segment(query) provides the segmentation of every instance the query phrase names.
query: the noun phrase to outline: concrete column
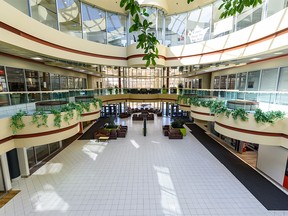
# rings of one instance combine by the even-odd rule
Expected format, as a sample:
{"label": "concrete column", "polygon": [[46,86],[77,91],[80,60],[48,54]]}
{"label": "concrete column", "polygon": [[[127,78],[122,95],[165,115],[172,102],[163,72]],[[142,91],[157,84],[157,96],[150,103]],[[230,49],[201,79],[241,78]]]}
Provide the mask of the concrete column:
{"label": "concrete column", "polygon": [[63,144],[62,145],[62,140],[59,141],[60,150],[62,148]]}
{"label": "concrete column", "polygon": [[12,189],[12,185],[11,183],[9,170],[7,158],[6,153],[3,153],[1,156],[1,163],[3,174],[3,178],[4,182],[6,189],[5,187],[6,191],[7,191]]}
{"label": "concrete column", "polygon": [[17,152],[19,164],[20,171],[21,177],[26,177],[30,175],[29,165],[28,160],[27,152],[27,148],[23,147],[25,148],[17,148]]}

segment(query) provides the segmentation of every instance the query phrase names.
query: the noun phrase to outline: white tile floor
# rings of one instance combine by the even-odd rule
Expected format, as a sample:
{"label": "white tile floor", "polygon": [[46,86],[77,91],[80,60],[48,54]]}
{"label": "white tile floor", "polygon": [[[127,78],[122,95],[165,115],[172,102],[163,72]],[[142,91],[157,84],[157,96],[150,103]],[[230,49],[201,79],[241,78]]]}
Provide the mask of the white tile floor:
{"label": "white tile floor", "polygon": [[130,127],[126,138],[109,141],[109,143],[98,143],[93,140],[75,142],[68,147],[30,177],[13,183],[13,187],[21,189],[20,193],[0,210],[0,216],[13,215],[17,216],[24,215],[78,215],[82,216],[89,215],[103,216],[110,215],[136,216],[141,215],[149,216],[176,215],[182,216],[193,215],[216,215],[220,216],[225,215],[230,216],[239,215],[288,215],[288,212],[273,211],[267,211],[239,181],[221,164],[188,132],[186,137],[182,140],[170,140],[162,135],[162,124],[166,124],[170,120],[166,118],[156,118],[154,122],[147,122],[148,134],[145,138],[142,134],[143,122],[121,121]]}

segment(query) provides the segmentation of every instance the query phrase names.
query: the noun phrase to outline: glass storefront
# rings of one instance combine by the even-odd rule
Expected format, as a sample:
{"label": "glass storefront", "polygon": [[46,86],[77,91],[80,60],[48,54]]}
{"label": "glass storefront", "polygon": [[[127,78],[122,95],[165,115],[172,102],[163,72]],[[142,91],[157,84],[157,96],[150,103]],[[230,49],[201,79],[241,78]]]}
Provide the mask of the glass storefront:
{"label": "glass storefront", "polygon": [[59,147],[61,147],[59,142],[56,142],[48,144],[32,147],[27,149],[27,156],[28,160],[29,168],[31,168],[37,164],[42,161],[50,155],[54,153],[58,150],[61,148]]}

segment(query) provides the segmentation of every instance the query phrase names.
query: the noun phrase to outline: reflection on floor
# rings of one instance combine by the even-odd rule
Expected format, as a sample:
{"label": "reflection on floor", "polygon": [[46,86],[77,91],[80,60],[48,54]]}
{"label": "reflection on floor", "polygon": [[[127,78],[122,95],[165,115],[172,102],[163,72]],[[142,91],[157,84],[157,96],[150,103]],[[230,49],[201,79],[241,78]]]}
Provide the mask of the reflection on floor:
{"label": "reflection on floor", "polygon": [[264,207],[209,151],[189,132],[182,140],[170,140],[162,134],[162,125],[169,124],[170,119],[156,116],[154,121],[147,122],[147,137],[142,136],[143,122],[134,122],[130,119],[118,119],[117,123],[128,125],[129,130],[125,138],[99,143],[94,140],[77,140],[71,144],[29,177],[12,182],[13,188],[18,188],[22,191],[0,210],[0,216],[29,215],[54,216],[58,215],[129,216],[189,216],[193,215],[202,216],[212,215],[217,216],[228,215],[238,216],[249,215],[282,216],[288,213],[283,211],[267,211]]}

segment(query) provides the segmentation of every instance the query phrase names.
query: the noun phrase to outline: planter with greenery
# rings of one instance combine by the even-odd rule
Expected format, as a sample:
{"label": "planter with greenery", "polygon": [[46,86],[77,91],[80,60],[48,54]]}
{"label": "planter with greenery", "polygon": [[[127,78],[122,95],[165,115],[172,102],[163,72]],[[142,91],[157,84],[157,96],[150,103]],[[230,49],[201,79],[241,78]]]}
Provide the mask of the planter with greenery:
{"label": "planter with greenery", "polygon": [[[102,107],[102,100],[96,98],[90,103],[83,102],[79,103],[70,103],[58,109],[49,110],[50,114],[42,110],[34,112],[32,116],[28,116],[26,112],[21,110],[14,115],[10,117],[11,124],[10,122],[10,127],[12,130],[13,134],[17,133],[18,131],[23,129],[27,124],[32,124],[39,128],[43,126],[48,127],[54,126],[59,128],[62,127],[63,120],[68,126],[72,121],[74,125],[77,120],[74,116],[76,111],[78,115],[78,120],[84,112],[90,112],[92,108],[99,109]],[[51,114],[53,114],[53,125],[52,123]],[[88,118],[96,118],[94,116],[90,117]],[[46,131],[46,129],[42,130],[40,131]],[[26,133],[26,130],[23,131]]]}
{"label": "planter with greenery", "polygon": [[27,114],[27,112],[20,110],[15,114],[16,115],[11,116],[11,122],[10,126],[12,129],[13,134],[16,134],[18,130],[24,129],[25,125],[23,121],[23,116],[26,116]]}
{"label": "planter with greenery", "polygon": [[36,124],[38,128],[42,126],[48,127],[47,123],[48,115],[45,111],[36,111],[35,113],[34,111],[32,118],[32,122],[30,123],[35,124]]}
{"label": "planter with greenery", "polygon": [[180,118],[173,118],[173,123],[172,121],[171,126],[172,128],[176,128],[180,129],[181,132],[183,136],[186,136],[186,128],[184,126],[185,122],[186,121]]}

